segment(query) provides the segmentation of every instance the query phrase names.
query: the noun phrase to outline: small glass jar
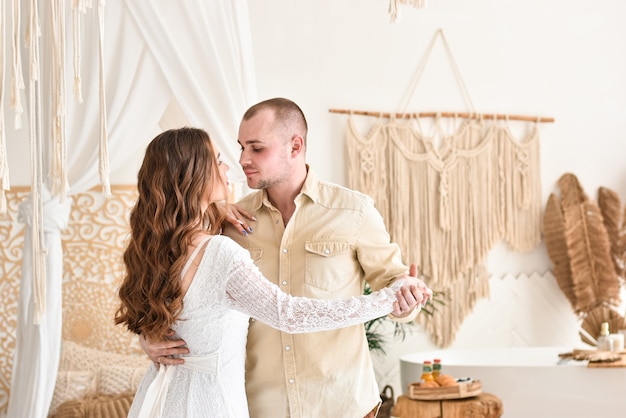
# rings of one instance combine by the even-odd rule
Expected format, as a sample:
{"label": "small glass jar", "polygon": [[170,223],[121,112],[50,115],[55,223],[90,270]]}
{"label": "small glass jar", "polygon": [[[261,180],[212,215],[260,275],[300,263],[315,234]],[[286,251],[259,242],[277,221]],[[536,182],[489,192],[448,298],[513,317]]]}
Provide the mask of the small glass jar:
{"label": "small glass jar", "polygon": [[427,360],[423,362],[423,371],[421,377],[421,381],[422,383],[427,382],[433,382],[434,380],[433,373],[432,362],[428,360]]}
{"label": "small glass jar", "polygon": [[435,380],[441,373],[442,371],[442,366],[441,359],[434,359],[433,361],[433,365],[432,374]]}

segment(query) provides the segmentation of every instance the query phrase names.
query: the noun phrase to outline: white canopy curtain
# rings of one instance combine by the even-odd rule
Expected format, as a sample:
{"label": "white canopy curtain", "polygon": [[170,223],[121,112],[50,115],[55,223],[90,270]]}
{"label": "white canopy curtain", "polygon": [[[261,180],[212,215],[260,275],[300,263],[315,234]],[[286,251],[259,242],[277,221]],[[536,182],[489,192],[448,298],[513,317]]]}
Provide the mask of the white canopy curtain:
{"label": "white canopy curtain", "polygon": [[[183,1],[159,0],[117,0],[107,2],[104,20],[104,59],[109,163],[112,174],[138,152],[142,154],[149,140],[162,128],[163,121],[171,121],[170,109],[177,108],[181,117],[177,125],[189,125],[205,128],[217,143],[225,160],[231,167],[230,176],[236,181],[244,178],[238,164],[237,125],[245,109],[257,100],[247,2],[224,0],[187,0]],[[32,249],[25,245],[17,336],[8,417],[46,416],[53,393],[60,351],[61,315],[62,256],[59,232],[67,222],[67,204],[44,191],[43,221],[46,240],[46,293],[48,298],[43,319],[39,325],[33,325],[31,292],[33,273],[29,261],[32,257]],[[72,99],[72,82],[67,82],[67,116],[66,120],[68,175],[70,194],[83,192],[99,184],[98,164],[99,118],[98,93],[99,89],[98,16],[95,10],[84,14],[81,49],[82,105]],[[71,25],[68,21],[66,67],[72,69]],[[42,41],[42,77],[50,73],[50,61]],[[42,120],[44,144],[49,136],[50,119],[45,106]],[[38,0],[42,23],[46,19],[50,2]],[[26,202],[21,209],[21,216],[28,225],[32,216]],[[42,82],[42,102],[48,100],[45,78]],[[12,120],[11,108],[5,105],[4,120]],[[25,113],[23,127],[28,130],[29,115]],[[26,2],[22,2],[22,16],[27,16]],[[68,15],[73,0],[66,0]],[[69,70],[66,79],[71,80],[73,76]],[[42,40],[47,32],[42,27]],[[22,56],[29,56],[25,48]]]}

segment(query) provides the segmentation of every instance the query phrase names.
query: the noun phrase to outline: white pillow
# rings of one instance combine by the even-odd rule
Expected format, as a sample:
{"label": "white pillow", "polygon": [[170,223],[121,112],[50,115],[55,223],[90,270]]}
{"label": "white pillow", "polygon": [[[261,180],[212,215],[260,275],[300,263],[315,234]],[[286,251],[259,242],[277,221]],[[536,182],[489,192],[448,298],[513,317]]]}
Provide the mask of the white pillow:
{"label": "white pillow", "polygon": [[57,377],[49,412],[50,415],[54,414],[59,406],[63,403],[70,400],[77,400],[86,396],[90,396],[96,393],[96,377],[94,372],[88,371],[59,371]]}
{"label": "white pillow", "polygon": [[72,341],[63,340],[59,368],[59,370],[66,370],[89,371],[96,372],[101,368],[105,368],[113,366],[120,366],[137,368],[146,367],[150,364],[150,360],[145,355],[127,355],[104,351],[92,348],[82,346]]}
{"label": "white pillow", "polygon": [[97,393],[101,395],[116,395],[122,393],[135,393],[148,367],[135,368],[137,367],[111,366],[105,368],[101,368],[97,373]]}

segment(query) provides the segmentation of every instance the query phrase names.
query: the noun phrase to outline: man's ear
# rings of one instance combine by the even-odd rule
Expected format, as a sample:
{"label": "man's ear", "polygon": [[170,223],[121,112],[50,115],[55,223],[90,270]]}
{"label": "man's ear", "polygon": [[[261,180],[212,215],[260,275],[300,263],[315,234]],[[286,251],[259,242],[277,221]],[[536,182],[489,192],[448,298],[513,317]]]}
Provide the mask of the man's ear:
{"label": "man's ear", "polygon": [[304,147],[304,141],[302,137],[298,135],[297,135],[292,138],[292,153],[295,153],[293,152],[299,153],[303,151]]}

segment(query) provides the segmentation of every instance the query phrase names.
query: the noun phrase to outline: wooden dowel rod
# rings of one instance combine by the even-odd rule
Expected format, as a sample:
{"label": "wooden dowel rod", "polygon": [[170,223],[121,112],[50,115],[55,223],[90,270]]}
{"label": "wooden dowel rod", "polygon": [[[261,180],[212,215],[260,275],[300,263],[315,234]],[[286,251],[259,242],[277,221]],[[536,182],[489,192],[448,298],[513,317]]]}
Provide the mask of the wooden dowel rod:
{"label": "wooden dowel rod", "polygon": [[505,119],[523,121],[550,123],[554,122],[554,118],[550,117],[543,117],[516,115],[494,114],[481,114],[477,115],[466,112],[453,113],[455,112],[428,112],[406,113],[372,112],[374,111],[347,110],[345,109],[329,109],[329,112],[343,114],[351,114],[376,117],[383,117],[388,118],[394,115],[397,119],[419,117],[449,117],[472,118],[492,119],[505,120]]}

